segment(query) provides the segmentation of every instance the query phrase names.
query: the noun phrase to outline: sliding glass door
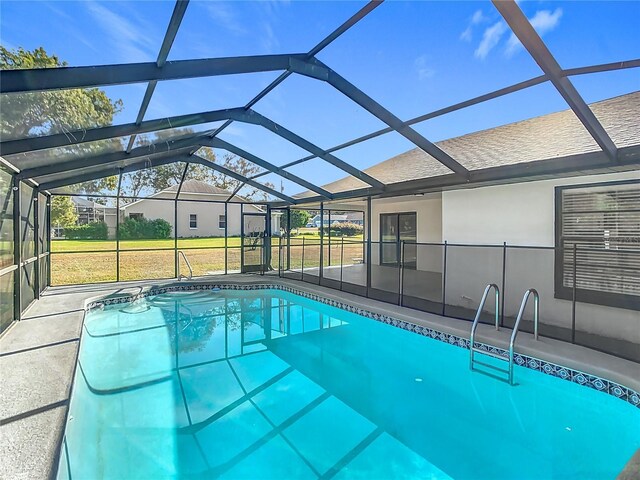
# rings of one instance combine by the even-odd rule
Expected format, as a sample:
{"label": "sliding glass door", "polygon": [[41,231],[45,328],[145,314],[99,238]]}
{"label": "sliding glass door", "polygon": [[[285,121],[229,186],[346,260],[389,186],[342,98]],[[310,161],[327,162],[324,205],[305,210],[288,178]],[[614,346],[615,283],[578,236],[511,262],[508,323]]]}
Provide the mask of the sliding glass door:
{"label": "sliding glass door", "polygon": [[401,241],[406,242],[405,249],[405,267],[412,268],[416,268],[416,248],[415,243],[417,240],[417,217],[415,212],[407,212],[403,213],[388,213],[380,215],[381,264],[391,266],[398,266],[401,255]]}

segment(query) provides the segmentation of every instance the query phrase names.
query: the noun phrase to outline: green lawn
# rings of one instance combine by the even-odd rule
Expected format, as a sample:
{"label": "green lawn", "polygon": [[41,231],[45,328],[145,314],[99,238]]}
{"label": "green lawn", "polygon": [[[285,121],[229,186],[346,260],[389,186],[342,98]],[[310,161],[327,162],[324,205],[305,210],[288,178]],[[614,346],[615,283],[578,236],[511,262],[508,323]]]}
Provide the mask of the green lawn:
{"label": "green lawn", "polygon": [[[51,252],[92,251],[116,250],[116,240],[51,240]],[[124,240],[120,241],[120,250],[135,249],[174,248],[174,239],[170,239],[136,240]],[[224,247],[225,243],[224,237],[214,237],[210,238],[190,238],[178,239],[178,248]],[[240,246],[240,237],[228,237],[228,246]]]}
{"label": "green lawn", "polygon": [[[52,240],[51,275],[52,285],[77,284],[116,281],[116,253],[107,251],[116,249],[116,243],[112,240],[103,241],[81,240]],[[142,252],[120,251],[120,280],[134,280],[168,278],[174,278],[175,272],[174,239],[164,239],[162,240],[132,240],[120,242],[120,250],[160,249],[167,248],[172,250],[161,250]],[[212,247],[224,247],[224,237],[192,238],[178,239],[178,248],[184,249],[196,276],[225,272],[225,249]],[[319,265],[319,235],[292,236],[291,268],[300,268],[303,237],[305,244],[305,268]],[[361,236],[357,237],[345,237],[345,244],[342,254],[346,263],[362,257],[364,249]],[[228,237],[228,247],[235,247],[227,250],[227,268],[229,272],[239,271],[241,258],[240,237]],[[334,265],[339,264],[342,247],[340,238],[332,238],[330,250],[325,237],[324,265]],[[278,239],[274,239],[272,250],[272,268],[278,268]],[[84,253],[64,253],[66,252],[86,252]],[[182,265],[183,272],[186,267]]]}
{"label": "green lawn", "polygon": [[[51,252],[76,252],[95,251],[116,250],[116,245],[115,240],[51,240]],[[120,241],[120,250],[137,249],[151,249],[174,248],[174,239],[137,240],[124,240]],[[178,239],[178,248],[192,248],[225,247],[224,237],[209,237],[207,238],[186,238]],[[302,243],[304,237],[304,242],[315,243],[320,242],[320,236],[316,233],[307,233],[304,235],[300,235],[292,237],[292,244]],[[232,247],[236,246],[240,246],[240,237],[228,237],[228,246]],[[345,242],[352,241],[362,241],[362,235],[345,238]],[[332,237],[332,243],[335,241],[339,242],[340,238]],[[325,243],[329,239],[325,237]]]}

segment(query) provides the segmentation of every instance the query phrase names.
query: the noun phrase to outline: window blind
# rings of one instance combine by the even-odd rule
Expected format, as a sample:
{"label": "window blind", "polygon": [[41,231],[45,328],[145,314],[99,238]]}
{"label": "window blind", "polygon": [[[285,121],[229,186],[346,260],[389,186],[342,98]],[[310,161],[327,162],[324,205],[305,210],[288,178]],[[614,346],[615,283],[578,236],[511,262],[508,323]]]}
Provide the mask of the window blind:
{"label": "window blind", "polygon": [[562,283],[564,287],[573,288],[574,264],[574,244],[576,261],[575,272],[577,289],[598,292],[636,296],[640,298],[640,183],[623,184],[561,189],[560,223],[560,242],[562,265]]}

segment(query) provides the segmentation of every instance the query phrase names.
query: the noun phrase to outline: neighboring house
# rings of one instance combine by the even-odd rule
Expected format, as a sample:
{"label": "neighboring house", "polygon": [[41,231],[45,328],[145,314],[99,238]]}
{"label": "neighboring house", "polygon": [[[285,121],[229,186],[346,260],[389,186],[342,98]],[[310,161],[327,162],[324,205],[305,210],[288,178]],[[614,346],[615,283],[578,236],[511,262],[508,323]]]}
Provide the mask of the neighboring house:
{"label": "neighboring house", "polygon": [[[364,225],[364,216],[362,212],[350,212],[343,214],[331,213],[330,218],[326,212],[323,224],[325,226],[329,225],[329,220],[332,225],[339,223],[352,223],[360,225]],[[306,226],[319,227],[321,222],[319,213],[311,218]]]}
{"label": "neighboring house", "polygon": [[[75,212],[77,216],[77,225],[82,225],[94,222],[106,222],[110,238],[115,236],[116,225],[117,221],[116,208],[103,205],[81,197],[70,197],[75,207]],[[53,233],[54,237],[60,237],[63,233],[63,228],[58,225],[52,225]]]}
{"label": "neighboring house", "polygon": [[[227,217],[225,217],[225,207],[224,203],[232,193],[199,180],[188,180],[183,183],[177,209],[177,229],[178,237],[209,237],[224,236],[226,224],[228,236],[239,236],[241,232],[241,205],[237,203],[227,203]],[[174,215],[174,202],[177,190],[177,184],[154,194],[147,198],[137,200],[120,208],[124,217],[154,219],[160,218],[166,220],[171,225],[173,230],[175,220]],[[246,236],[264,230],[264,217],[245,215],[244,224],[244,232]],[[267,211],[259,206],[246,203],[243,210],[245,214],[263,214]],[[272,231],[275,236],[279,234],[281,212],[272,212]]]}
{"label": "neighboring house", "polygon": [[345,221],[346,223],[350,223],[358,225],[364,225],[364,216],[362,212],[348,212],[345,216]]}
{"label": "neighboring house", "polygon": [[[371,215],[371,238],[373,242],[396,241],[477,245],[514,245],[555,247],[557,251],[509,250],[508,261],[521,263],[518,271],[507,271],[508,309],[513,311],[526,288],[540,288],[542,311],[547,323],[554,317],[566,327],[571,318],[571,250],[574,243],[587,244],[598,252],[584,254],[582,279],[595,294],[588,300],[599,305],[580,306],[580,328],[601,328],[598,319],[607,318],[607,335],[640,343],[639,315],[629,305],[640,305],[640,279],[634,265],[640,265],[640,254],[620,253],[633,247],[640,250],[640,171],[620,160],[614,169],[599,147],[571,110],[567,110],[438,142],[438,146],[471,171],[490,171],[491,167],[527,164],[520,178],[497,181],[485,185],[473,185],[437,190],[428,186],[412,195],[373,199]],[[493,281],[501,283],[501,249],[468,248],[453,246],[448,250],[448,271],[447,300],[469,308],[477,308],[484,285]],[[589,105],[618,148],[619,158],[636,158],[640,153],[640,91]],[[416,148],[368,168],[365,172],[387,184],[424,178],[426,186],[430,177],[452,174],[448,169],[422,150]],[[407,262],[416,265],[418,270],[433,272],[438,279],[442,272],[442,246],[424,246],[407,252]],[[560,161],[569,163],[566,172],[536,178],[536,164]],[[360,180],[349,177],[323,186],[332,193],[362,188]],[[381,265],[395,262],[396,248],[385,250],[377,246],[372,249],[372,263]],[[339,207],[367,209],[365,200],[342,203]],[[576,171],[576,162],[584,162],[584,168]],[[609,308],[624,305],[628,308]]]}
{"label": "neighboring house", "polygon": [[[338,223],[342,223],[347,221],[347,215],[333,214],[332,212],[330,220],[328,215],[329,214],[325,214],[324,223],[323,221],[324,226],[328,226],[330,221],[332,225]],[[321,222],[320,215],[321,214],[317,214],[308,221],[312,226],[319,227]]]}

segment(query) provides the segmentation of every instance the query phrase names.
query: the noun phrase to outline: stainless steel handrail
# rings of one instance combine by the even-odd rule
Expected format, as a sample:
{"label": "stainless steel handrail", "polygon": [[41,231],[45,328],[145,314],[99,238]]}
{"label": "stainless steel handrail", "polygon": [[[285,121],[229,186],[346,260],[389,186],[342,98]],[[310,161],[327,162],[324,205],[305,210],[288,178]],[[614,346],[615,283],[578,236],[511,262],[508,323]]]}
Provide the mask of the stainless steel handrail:
{"label": "stainless steel handrail", "polygon": [[189,318],[189,322],[180,329],[180,331],[183,331],[190,326],[190,325],[193,321],[193,313],[191,309],[185,305],[180,303],[178,311],[180,311],[180,309],[184,309],[187,313]]}
{"label": "stainless steel handrail", "polygon": [[534,340],[538,340],[539,305],[539,294],[535,289],[531,288],[525,292],[510,339],[509,348],[509,383],[513,386],[513,374],[514,352],[514,345],[517,334],[519,330],[519,326],[527,304],[530,295],[533,294],[534,298]]}
{"label": "stainless steel handrail", "polygon": [[178,253],[184,260],[189,270],[189,276],[182,275],[180,272],[180,263],[178,260],[178,267],[177,276],[179,282],[182,278],[191,279],[193,276],[193,271],[189,261],[188,260],[184,252],[179,250]]}
{"label": "stainless steel handrail", "polygon": [[492,288],[495,289],[495,326],[496,330],[499,330],[499,287],[495,284],[488,284],[485,289],[479,306],[471,329],[470,340],[470,368],[473,369],[474,341],[475,332],[484,306],[489,293]]}

